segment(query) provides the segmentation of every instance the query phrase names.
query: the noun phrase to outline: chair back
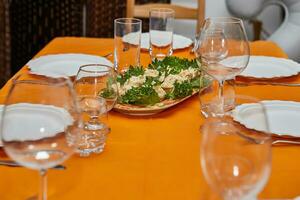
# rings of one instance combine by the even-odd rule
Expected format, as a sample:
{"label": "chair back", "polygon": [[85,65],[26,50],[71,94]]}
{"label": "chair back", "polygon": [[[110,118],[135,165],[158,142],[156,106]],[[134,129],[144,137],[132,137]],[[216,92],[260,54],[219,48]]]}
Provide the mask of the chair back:
{"label": "chair back", "polygon": [[148,18],[150,9],[155,8],[166,8],[173,9],[175,12],[175,18],[178,19],[192,19],[197,20],[197,32],[198,32],[205,17],[205,0],[198,0],[198,3],[197,8],[191,8],[178,5],[169,4],[165,3],[149,3],[140,5],[136,4],[135,5],[135,0],[127,0],[127,6],[126,15],[127,17]]}

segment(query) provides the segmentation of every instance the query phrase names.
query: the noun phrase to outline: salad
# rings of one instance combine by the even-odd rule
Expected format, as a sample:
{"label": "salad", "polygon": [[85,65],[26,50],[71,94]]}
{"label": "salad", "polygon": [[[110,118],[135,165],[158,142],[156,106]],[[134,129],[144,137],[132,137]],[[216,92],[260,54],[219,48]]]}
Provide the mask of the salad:
{"label": "salad", "polygon": [[[119,93],[118,104],[127,104],[139,106],[150,106],[157,105],[166,100],[176,100],[184,98],[198,92],[201,88],[205,87],[209,84],[208,80],[201,76],[201,69],[195,60],[189,60],[184,58],[172,57],[167,57],[160,61],[158,60],[153,61],[147,68],[139,66],[130,66],[128,70],[117,76],[117,82],[113,87],[118,90]],[[102,94],[104,94],[105,90]]]}

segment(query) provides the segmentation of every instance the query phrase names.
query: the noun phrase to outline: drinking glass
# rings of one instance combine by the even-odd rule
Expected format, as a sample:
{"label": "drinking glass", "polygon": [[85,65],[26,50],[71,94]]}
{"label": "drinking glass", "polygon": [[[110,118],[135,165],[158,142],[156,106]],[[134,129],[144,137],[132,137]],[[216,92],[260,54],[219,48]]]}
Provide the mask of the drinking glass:
{"label": "drinking glass", "polygon": [[199,66],[201,66],[202,70],[206,73],[210,75],[217,80],[219,84],[218,95],[220,99],[220,105],[221,115],[224,106],[223,89],[224,81],[226,80],[233,79],[237,75],[241,73],[246,67],[249,61],[250,53],[248,41],[247,37],[242,20],[237,18],[227,17],[220,17],[218,18],[209,18],[205,20],[200,33],[200,37],[196,46],[195,52]]}
{"label": "drinking glass", "polygon": [[[211,187],[214,190],[225,200],[245,200],[256,199],[257,194],[262,190],[268,179],[271,169],[271,136],[268,131],[268,121],[263,104],[255,99],[248,97],[238,95],[235,99],[236,107],[231,113],[220,116],[211,116],[206,119],[201,129],[203,136],[201,146],[201,164],[205,179]],[[248,122],[252,120],[256,122],[255,129],[246,128],[248,126],[238,119],[241,117],[248,120]],[[242,105],[253,105],[252,109],[243,108],[235,109]]]}
{"label": "drinking glass", "polygon": [[84,122],[84,126],[81,135],[81,141],[79,144],[78,151],[81,156],[87,156],[91,153],[101,153],[104,149],[106,139],[106,135],[111,131],[107,124],[107,112],[113,108],[118,96],[118,90],[116,82],[116,74],[113,68],[109,66],[98,64],[90,64],[88,65],[81,66],[77,74],[74,84],[75,89],[78,96],[80,108],[83,115]]}
{"label": "drinking glass", "polygon": [[120,18],[114,20],[114,65],[116,70],[121,73],[127,69],[131,66],[140,66],[140,53],[141,33],[142,21],[138,19],[132,18]]}
{"label": "drinking glass", "polygon": [[204,73],[204,77],[208,80],[209,80],[210,84],[207,88],[204,89],[199,92],[200,108],[200,110],[203,116],[207,118],[208,116],[212,116],[223,115],[221,114],[225,112],[225,113],[233,108],[234,104],[235,93],[235,89],[234,84],[231,84],[231,82],[226,80],[223,85],[223,97],[224,105],[222,110],[220,110],[220,99],[218,93],[218,87],[219,89],[218,81],[214,79],[210,76]]}
{"label": "drinking glass", "polygon": [[37,78],[25,73],[20,75],[12,81],[12,85],[7,96],[2,116],[1,131],[4,148],[8,156],[23,166],[40,171],[41,178],[39,199],[43,200],[47,200],[47,169],[55,166],[66,160],[73,152],[76,146],[79,133],[81,118],[76,101],[76,98],[71,81],[67,78]]}
{"label": "drinking glass", "polygon": [[165,57],[168,56],[172,55],[173,51],[173,38],[174,16],[174,10],[165,8],[155,8],[150,10],[149,18],[150,18],[149,28],[150,46],[149,52],[152,60],[156,59],[161,60]]}

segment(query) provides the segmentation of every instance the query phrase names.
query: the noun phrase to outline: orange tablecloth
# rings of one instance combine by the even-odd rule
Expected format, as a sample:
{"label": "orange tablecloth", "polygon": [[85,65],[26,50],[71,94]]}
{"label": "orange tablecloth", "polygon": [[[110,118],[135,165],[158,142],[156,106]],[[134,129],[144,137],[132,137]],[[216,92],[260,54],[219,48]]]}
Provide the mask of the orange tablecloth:
{"label": "orange tablecloth", "polygon": [[[75,155],[66,162],[67,170],[63,171],[50,170],[49,175],[49,199],[66,200],[82,199],[89,200],[99,199],[108,200],[186,200],[215,199],[215,195],[211,191],[207,185],[202,174],[200,164],[200,149],[201,135],[199,128],[204,119],[200,114],[198,100],[196,96],[177,106],[157,115],[150,117],[131,117],[114,112],[110,113],[109,119],[112,129],[104,153],[86,158],[81,158]],[[260,196],[266,198],[290,198],[300,195],[300,146],[286,146],[284,147],[273,147],[273,167],[271,176],[266,187]],[[37,193],[38,176],[37,172],[23,168],[11,168],[0,166],[0,200],[24,199]],[[113,51],[113,39],[63,38],[56,38],[45,47],[37,56],[48,54],[73,52],[103,55]],[[251,54],[286,57],[285,53],[272,42],[251,42]],[[239,92],[259,96],[275,96],[275,92],[270,90],[265,86],[253,86],[244,88],[239,88]],[[288,98],[300,98],[300,93],[283,91],[278,87],[276,93],[276,97]],[[0,90],[0,100],[2,103],[10,82]],[[141,60],[144,65],[150,61],[147,53],[142,53]],[[187,50],[174,53],[175,55],[191,57]],[[299,77],[295,77],[288,81],[298,81]],[[25,66],[21,71],[28,70]]]}

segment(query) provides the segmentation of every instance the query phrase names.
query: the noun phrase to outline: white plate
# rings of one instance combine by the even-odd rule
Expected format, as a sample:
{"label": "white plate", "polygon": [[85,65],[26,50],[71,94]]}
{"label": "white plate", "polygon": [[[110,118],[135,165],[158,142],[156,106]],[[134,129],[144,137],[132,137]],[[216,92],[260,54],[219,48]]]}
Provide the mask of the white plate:
{"label": "white plate", "polygon": [[[284,136],[300,137],[300,125],[299,127],[300,119],[300,102],[288,101],[284,101],[274,100],[272,101],[262,101],[263,104],[266,110],[269,126],[270,132],[277,135]],[[259,116],[259,112],[256,112],[257,108],[258,108],[258,104],[252,103],[247,104],[243,104],[236,107],[233,111],[232,115],[234,119],[242,124],[248,128],[254,129],[256,130],[265,131],[260,124]]]}
{"label": "white plate", "polygon": [[[175,34],[173,34],[173,50],[186,48],[188,47],[193,43],[191,39],[188,38],[181,35]],[[146,33],[142,33],[141,36],[141,48],[145,50],[148,50],[149,48],[149,34],[148,32]],[[157,46],[166,46],[168,42],[164,38],[162,32],[158,31],[154,31],[154,34],[158,35],[156,36],[161,38],[159,39],[161,40],[157,40]],[[136,33],[131,33],[133,34],[129,34],[123,37],[123,41],[128,43],[136,45]]]}
{"label": "white plate", "polygon": [[298,74],[300,71],[300,64],[294,61],[289,59],[272,57],[262,56],[251,56],[248,64],[246,68],[240,75],[241,76],[255,78],[266,78],[264,79],[273,78],[279,78],[292,76]]}
{"label": "white plate", "polygon": [[42,75],[50,77],[55,77],[59,76],[56,74],[63,74],[67,76],[76,76],[80,66],[88,64],[102,64],[110,66],[112,66],[112,63],[110,61],[103,57],[93,55],[81,54],[54,54],[52,55],[48,55],[39,57],[35,59],[29,61],[27,64],[33,74]]}
{"label": "white plate", "polygon": [[[3,127],[3,134],[6,138],[7,141],[16,141],[37,140],[48,137],[52,137],[59,133],[64,131],[66,127],[73,123],[73,118],[65,109],[53,106],[47,105],[37,104],[19,103],[8,106],[6,112],[6,123]],[[1,104],[1,115],[2,117],[3,106]]]}
{"label": "white plate", "polygon": [[[4,106],[5,105],[0,105],[0,130],[1,132],[1,119]],[[1,137],[2,133],[0,132],[0,147],[4,146],[3,145],[1,139]]]}

